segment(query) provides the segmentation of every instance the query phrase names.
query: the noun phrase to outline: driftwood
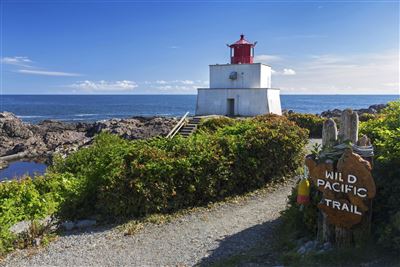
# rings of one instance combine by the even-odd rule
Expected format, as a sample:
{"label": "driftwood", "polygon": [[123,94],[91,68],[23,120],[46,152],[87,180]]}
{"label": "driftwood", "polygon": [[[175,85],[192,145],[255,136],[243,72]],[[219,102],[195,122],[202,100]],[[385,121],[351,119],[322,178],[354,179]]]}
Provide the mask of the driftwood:
{"label": "driftwood", "polygon": [[354,144],[357,144],[358,138],[358,128],[359,120],[357,112],[353,112],[351,109],[347,109],[342,112],[341,117],[341,126],[339,129],[339,139],[342,143],[346,141],[350,141]]}
{"label": "driftwood", "polygon": [[322,139],[322,143],[323,147],[327,148],[328,147],[332,147],[336,144],[337,140],[337,127],[335,121],[331,118],[329,119],[327,119],[323,124]]}
{"label": "driftwood", "polygon": [[13,161],[21,159],[27,157],[29,153],[28,151],[23,151],[25,152],[22,152],[10,155],[0,157],[0,161]]}

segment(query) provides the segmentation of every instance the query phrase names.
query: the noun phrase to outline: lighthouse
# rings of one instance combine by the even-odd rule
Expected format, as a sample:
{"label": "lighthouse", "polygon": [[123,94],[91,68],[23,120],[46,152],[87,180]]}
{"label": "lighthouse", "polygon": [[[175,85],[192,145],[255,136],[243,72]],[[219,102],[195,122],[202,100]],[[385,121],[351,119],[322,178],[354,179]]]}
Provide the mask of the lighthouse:
{"label": "lighthouse", "polygon": [[198,88],[196,108],[196,115],[215,115],[238,116],[253,116],[270,113],[281,114],[280,90],[276,88],[271,88],[271,67],[261,63],[254,63],[254,50],[256,43],[252,43],[246,40],[243,34],[239,40],[232,44],[228,45],[230,52],[230,64],[217,64],[209,66],[210,76],[209,80],[210,88]]}

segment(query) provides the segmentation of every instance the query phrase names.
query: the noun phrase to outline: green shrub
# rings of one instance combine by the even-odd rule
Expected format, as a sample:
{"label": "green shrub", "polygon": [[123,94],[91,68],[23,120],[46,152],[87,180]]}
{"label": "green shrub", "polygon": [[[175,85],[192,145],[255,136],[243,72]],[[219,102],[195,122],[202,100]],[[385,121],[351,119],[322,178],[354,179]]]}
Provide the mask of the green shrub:
{"label": "green shrub", "polygon": [[0,256],[12,249],[17,236],[10,232],[10,227],[21,221],[31,221],[32,223],[37,220],[42,219],[49,215],[53,214],[57,210],[62,198],[61,193],[63,191],[61,186],[63,178],[62,175],[47,175],[47,177],[42,176],[36,177],[33,181],[30,177],[26,177],[20,180],[16,180],[0,183]]}
{"label": "green shrub", "polygon": [[373,229],[380,244],[388,248],[399,251],[400,249],[400,213],[399,209],[400,205],[400,109],[400,100],[389,103],[388,107],[382,111],[380,115],[375,119],[361,124],[361,134],[365,134],[371,139],[375,149],[375,162],[373,174],[377,188],[377,193],[374,201],[373,214]]}
{"label": "green shrub", "polygon": [[375,119],[376,117],[377,119],[377,115],[376,114],[364,113],[359,116],[359,121],[362,122],[363,122]]}
{"label": "green shrub", "polygon": [[91,147],[83,149],[63,160],[57,161],[52,170],[57,173],[69,174],[76,179],[76,183],[60,209],[60,216],[70,218],[78,218],[97,214],[104,218],[125,217],[139,217],[156,212],[161,213],[169,212],[186,207],[200,205],[232,195],[239,194],[258,188],[274,178],[290,174],[300,166],[303,156],[303,148],[306,142],[306,132],[284,118],[270,116],[268,120],[252,119],[235,121],[232,125],[219,128],[213,133],[203,131],[186,139],[178,137],[173,139],[155,138],[145,140],[127,141],[108,134],[100,134]]}
{"label": "green shrub", "polygon": [[218,129],[223,127],[232,125],[235,123],[235,119],[230,118],[228,117],[220,116],[218,117],[206,118],[202,119],[202,120],[199,125],[199,130],[209,131],[214,132]]}
{"label": "green shrub", "polygon": [[295,122],[299,127],[303,128],[308,129],[310,138],[321,138],[322,136],[322,130],[324,119],[324,118],[311,114],[291,113],[287,115],[286,115],[289,120]]}

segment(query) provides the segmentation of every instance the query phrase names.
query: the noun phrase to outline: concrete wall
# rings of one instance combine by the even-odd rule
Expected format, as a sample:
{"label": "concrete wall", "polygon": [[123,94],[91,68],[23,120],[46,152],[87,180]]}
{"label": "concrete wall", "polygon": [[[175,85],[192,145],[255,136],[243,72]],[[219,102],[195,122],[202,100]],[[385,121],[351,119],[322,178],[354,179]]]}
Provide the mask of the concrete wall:
{"label": "concrete wall", "polygon": [[235,105],[234,110],[235,116],[253,116],[262,114],[273,113],[281,115],[279,89],[263,88],[253,88],[233,89],[199,88],[198,91],[196,109],[196,115],[228,115],[228,99],[234,99]]}
{"label": "concrete wall", "polygon": [[272,113],[280,115],[282,115],[282,112],[280,98],[280,90],[278,89],[272,89],[270,88],[267,93],[268,97],[268,102],[269,112]]}
{"label": "concrete wall", "polygon": [[[271,67],[260,63],[256,63],[254,64],[234,64],[214,65],[210,65],[210,88],[271,88]],[[237,72],[237,80],[232,80],[229,78],[230,74],[235,71]]]}

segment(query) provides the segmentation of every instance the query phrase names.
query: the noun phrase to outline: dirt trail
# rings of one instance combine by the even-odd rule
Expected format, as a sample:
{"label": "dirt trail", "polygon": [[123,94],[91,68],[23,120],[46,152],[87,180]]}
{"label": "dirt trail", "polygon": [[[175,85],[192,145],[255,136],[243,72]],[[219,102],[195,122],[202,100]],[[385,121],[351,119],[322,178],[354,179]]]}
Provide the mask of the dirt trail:
{"label": "dirt trail", "polygon": [[117,228],[107,229],[96,229],[90,232],[78,233],[62,236],[47,247],[32,255],[26,250],[16,252],[6,258],[0,265],[9,266],[41,266],[45,265],[66,266],[119,266],[123,265],[138,266],[183,266],[199,264],[207,265],[251,248],[260,242],[269,242],[272,237],[273,230],[279,221],[280,211],[285,208],[288,195],[293,185],[293,181],[279,186],[274,190],[266,190],[236,202],[227,202],[219,204],[209,210],[201,209],[179,217],[171,222],[159,225],[151,224],[146,225],[143,230],[132,236],[124,236]]}

